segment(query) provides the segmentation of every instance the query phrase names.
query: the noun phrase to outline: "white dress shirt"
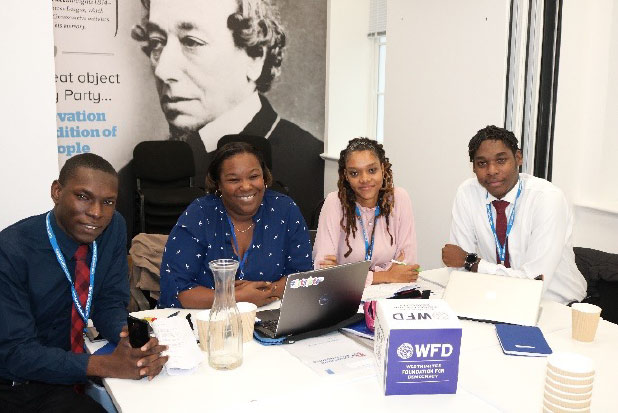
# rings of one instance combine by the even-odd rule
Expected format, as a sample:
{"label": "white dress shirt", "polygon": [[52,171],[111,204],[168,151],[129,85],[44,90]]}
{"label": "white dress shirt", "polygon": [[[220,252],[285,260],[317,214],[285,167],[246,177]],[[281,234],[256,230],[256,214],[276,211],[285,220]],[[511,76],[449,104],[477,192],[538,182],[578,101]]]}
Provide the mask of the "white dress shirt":
{"label": "white dress shirt", "polygon": [[217,149],[217,144],[220,138],[226,135],[239,134],[254,117],[261,108],[261,104],[258,93],[254,92],[232,109],[206,125],[199,130],[199,134],[205,146],[207,152],[211,152]]}
{"label": "white dress shirt", "polygon": [[[481,259],[478,266],[478,273],[495,274],[523,278],[534,278],[540,275],[544,276],[543,299],[566,303],[576,300],[580,301],[585,297],[587,284],[584,278],[576,266],[571,240],[573,218],[567,201],[562,191],[550,182],[521,172],[522,191],[517,201],[513,225],[508,237],[508,251],[511,268],[507,268],[501,264],[497,264],[495,239],[489,221],[486,205],[490,204],[495,226],[496,212],[491,202],[496,199],[481,186],[476,178],[471,178],[463,182],[457,190],[452,212],[452,221],[450,235],[450,242],[459,246],[468,252],[476,252]],[[501,199],[509,202],[505,212],[509,219],[517,194],[518,184]]]}

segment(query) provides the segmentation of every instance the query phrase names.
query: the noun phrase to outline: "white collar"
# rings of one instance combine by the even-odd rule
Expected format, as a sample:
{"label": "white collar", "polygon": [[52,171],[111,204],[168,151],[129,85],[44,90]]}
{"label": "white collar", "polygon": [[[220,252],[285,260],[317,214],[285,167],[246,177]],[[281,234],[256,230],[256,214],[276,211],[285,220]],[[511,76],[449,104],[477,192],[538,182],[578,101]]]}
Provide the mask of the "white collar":
{"label": "white collar", "polygon": [[239,134],[245,127],[251,121],[261,108],[261,104],[258,93],[254,92],[235,107],[204,126],[199,130],[199,134],[205,146],[207,152],[211,152],[217,149],[217,143],[221,137],[231,134]]}
{"label": "white collar", "polygon": [[[512,205],[514,203],[517,196],[518,188],[519,188],[519,184],[521,180],[521,176],[518,176],[518,180],[512,189],[502,198],[500,199],[508,202]],[[490,203],[499,198],[494,197],[492,194],[487,191],[486,192],[487,196],[486,203]]]}

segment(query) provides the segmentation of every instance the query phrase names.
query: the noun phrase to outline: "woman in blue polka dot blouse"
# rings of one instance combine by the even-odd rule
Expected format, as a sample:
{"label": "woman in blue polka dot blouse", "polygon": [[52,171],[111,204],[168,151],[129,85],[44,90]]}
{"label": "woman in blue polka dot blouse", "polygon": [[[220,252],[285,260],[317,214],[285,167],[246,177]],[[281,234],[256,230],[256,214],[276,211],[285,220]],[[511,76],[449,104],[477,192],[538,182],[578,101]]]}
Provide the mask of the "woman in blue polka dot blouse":
{"label": "woman in blue polka dot blouse", "polygon": [[312,270],[311,247],[308,231],[300,210],[291,198],[268,189],[272,177],[259,152],[251,145],[240,142],[232,142],[218,149],[209,167],[206,183],[209,194],[194,201],[181,216],[169,236],[164,252],[161,267],[161,294],[159,305],[163,307],[211,308],[214,298],[214,278],[208,266],[209,261],[222,258],[236,259],[240,263],[236,278],[235,294],[237,302],[246,301],[262,306],[282,297],[287,274]]}

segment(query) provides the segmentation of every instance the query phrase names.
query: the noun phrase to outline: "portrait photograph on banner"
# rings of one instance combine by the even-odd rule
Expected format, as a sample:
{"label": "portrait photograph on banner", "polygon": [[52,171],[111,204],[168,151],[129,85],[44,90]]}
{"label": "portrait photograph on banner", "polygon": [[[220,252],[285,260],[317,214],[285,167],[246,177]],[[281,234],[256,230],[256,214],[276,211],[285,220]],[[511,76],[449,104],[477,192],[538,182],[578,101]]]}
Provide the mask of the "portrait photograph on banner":
{"label": "portrait photograph on banner", "polygon": [[[249,142],[261,151],[273,177],[272,189],[292,197],[299,206],[308,224],[323,198],[324,163],[320,156],[324,151],[327,0],[304,2],[284,0],[104,0],[96,3],[53,0],[55,49],[58,158],[60,166],[70,157],[79,153],[94,152],[108,159],[120,174],[117,209],[126,219],[129,238],[140,232],[169,233],[180,214],[193,199],[204,194],[206,172],[217,146],[236,140]],[[193,189],[152,198],[163,187],[190,185]]]}

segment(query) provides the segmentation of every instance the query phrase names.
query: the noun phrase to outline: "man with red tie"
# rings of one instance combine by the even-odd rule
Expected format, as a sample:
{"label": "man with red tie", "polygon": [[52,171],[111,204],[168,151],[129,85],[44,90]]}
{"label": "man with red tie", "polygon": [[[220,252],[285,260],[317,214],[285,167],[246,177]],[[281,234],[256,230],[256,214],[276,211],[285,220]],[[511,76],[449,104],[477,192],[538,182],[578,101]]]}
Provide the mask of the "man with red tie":
{"label": "man with red tie", "polygon": [[[51,197],[55,205],[51,211],[19,221],[0,232],[0,411],[31,412],[58,411],[104,411],[101,406],[82,393],[80,384],[86,382],[87,377],[152,378],[160,372],[167,358],[160,355],[166,348],[153,338],[141,348],[133,349],[128,342],[126,322],[129,293],[126,252],[126,227],[123,219],[115,210],[118,182],[116,171],[106,160],[94,154],[82,154],[68,160],[51,186]],[[90,318],[102,336],[117,344],[116,350],[110,355],[89,355],[84,352],[83,330]]]}
{"label": "man with red tie", "polygon": [[518,141],[512,132],[495,126],[488,126],[480,131],[469,141],[469,155],[476,177],[464,181],[457,190],[452,212],[450,243],[442,248],[442,261],[449,267],[463,267],[468,271],[522,278],[542,278],[544,282],[543,298],[563,303],[580,301],[586,296],[586,282],[576,266],[571,240],[573,218],[567,201],[562,191],[550,182],[524,173],[519,173],[519,168],[522,164],[522,154],[518,147]]}

